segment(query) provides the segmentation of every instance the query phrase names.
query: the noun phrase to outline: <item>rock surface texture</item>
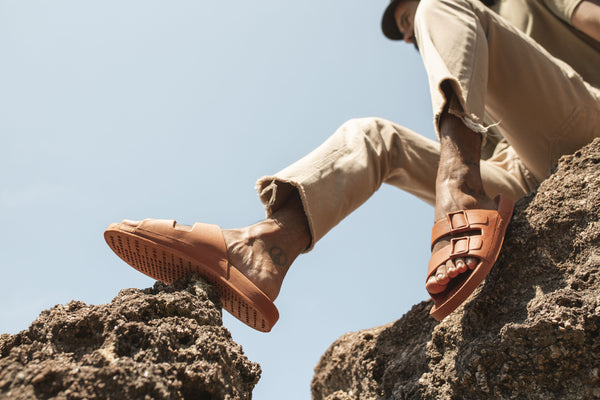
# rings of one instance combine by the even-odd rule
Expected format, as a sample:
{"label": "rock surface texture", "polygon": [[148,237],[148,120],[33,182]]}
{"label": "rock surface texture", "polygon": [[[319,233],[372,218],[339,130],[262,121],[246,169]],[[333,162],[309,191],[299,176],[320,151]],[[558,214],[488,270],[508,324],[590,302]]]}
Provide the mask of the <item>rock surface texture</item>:
{"label": "rock surface texture", "polygon": [[312,386],[313,399],[363,399],[600,399],[600,139],[593,143],[572,155],[563,157],[551,177],[542,183],[537,191],[517,203],[501,255],[486,281],[463,306],[440,323],[429,317],[430,301],[418,304],[399,320],[388,325],[342,336],[327,351],[316,368]]}
{"label": "rock surface texture", "polygon": [[158,282],[152,289],[123,289],[109,305],[89,305],[75,301],[42,312],[28,329],[17,334],[0,336],[0,399],[245,399],[250,399],[252,390],[260,377],[260,367],[246,358],[240,346],[233,342],[229,331],[222,326],[221,310],[215,290],[197,279],[168,286]]}

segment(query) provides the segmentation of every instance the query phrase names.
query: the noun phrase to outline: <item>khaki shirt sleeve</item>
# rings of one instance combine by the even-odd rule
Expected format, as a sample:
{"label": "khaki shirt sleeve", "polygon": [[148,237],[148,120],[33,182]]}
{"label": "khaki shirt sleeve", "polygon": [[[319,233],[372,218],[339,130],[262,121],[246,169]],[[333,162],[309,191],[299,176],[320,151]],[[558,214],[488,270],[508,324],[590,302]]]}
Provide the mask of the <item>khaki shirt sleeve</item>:
{"label": "khaki shirt sleeve", "polygon": [[555,15],[570,25],[571,25],[571,17],[575,9],[579,3],[583,0],[538,0],[543,2]]}

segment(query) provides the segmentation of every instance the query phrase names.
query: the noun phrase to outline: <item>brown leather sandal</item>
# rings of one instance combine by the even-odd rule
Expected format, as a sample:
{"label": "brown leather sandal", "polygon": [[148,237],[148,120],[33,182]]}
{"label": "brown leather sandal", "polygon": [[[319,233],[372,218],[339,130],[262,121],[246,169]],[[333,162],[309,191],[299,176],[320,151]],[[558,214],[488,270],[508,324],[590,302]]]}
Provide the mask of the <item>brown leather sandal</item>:
{"label": "brown leather sandal", "polygon": [[[489,273],[497,258],[502,246],[506,230],[512,215],[514,204],[512,200],[500,194],[496,199],[498,210],[464,210],[447,214],[446,218],[435,223],[432,232],[432,247],[439,239],[450,237],[450,243],[432,254],[429,264],[426,282],[436,271],[438,267],[451,259],[473,257],[478,259],[477,266],[451,279],[445,290],[438,294],[429,293],[435,303],[430,313],[436,320],[440,321],[462,304],[485,278]],[[466,233],[469,235],[459,235]]]}
{"label": "brown leather sandal", "polygon": [[269,332],[279,318],[277,309],[271,300],[257,287],[229,262],[226,245],[221,229],[216,225],[197,223],[193,226],[178,225],[175,220],[166,220],[148,219],[134,224],[129,223],[111,224],[104,233],[105,240],[113,251],[122,259],[137,270],[153,278],[169,284],[194,271],[218,288],[223,307],[238,319],[254,329],[264,332]]}

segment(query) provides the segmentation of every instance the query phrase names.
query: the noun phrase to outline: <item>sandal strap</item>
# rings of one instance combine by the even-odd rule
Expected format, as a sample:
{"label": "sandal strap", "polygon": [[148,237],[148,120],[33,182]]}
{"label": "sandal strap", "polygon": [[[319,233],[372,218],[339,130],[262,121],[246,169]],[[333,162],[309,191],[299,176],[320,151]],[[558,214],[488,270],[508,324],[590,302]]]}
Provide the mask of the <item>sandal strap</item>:
{"label": "sandal strap", "polygon": [[498,205],[497,210],[468,210],[450,214],[444,219],[435,224],[432,233],[432,244],[445,236],[449,239],[450,243],[433,253],[428,268],[427,280],[433,275],[439,266],[450,260],[459,257],[474,257],[478,259],[477,266],[471,271],[452,278],[454,285],[449,285],[440,293],[429,293],[435,303],[430,313],[438,322],[455,310],[459,305],[463,303],[488,274],[499,254],[513,210],[514,203],[511,199],[500,194],[495,200]]}
{"label": "sandal strap", "polygon": [[461,210],[456,212],[448,213],[445,218],[438,221],[433,226],[432,231],[431,248],[441,238],[450,235],[476,230],[480,230],[485,227],[489,226],[490,219],[494,219],[499,213],[495,210],[489,210],[476,209],[472,210]]}

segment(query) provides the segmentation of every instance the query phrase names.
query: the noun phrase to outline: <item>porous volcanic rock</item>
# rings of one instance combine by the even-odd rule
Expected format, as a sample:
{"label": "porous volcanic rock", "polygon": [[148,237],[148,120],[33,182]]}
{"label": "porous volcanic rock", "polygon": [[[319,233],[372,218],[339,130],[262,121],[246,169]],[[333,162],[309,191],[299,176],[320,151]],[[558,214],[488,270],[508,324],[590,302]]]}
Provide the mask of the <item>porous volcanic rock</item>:
{"label": "porous volcanic rock", "polygon": [[259,365],[249,361],[243,353],[242,348],[233,341],[228,330],[222,326],[221,309],[216,290],[196,277],[188,281],[183,280],[171,285],[156,283],[154,287],[145,290],[127,289],[120,291],[111,303],[103,305],[87,305],[76,300],[42,312],[28,329],[17,334],[0,336],[0,399],[251,399],[252,389],[259,380],[261,371]]}
{"label": "porous volcanic rock", "polygon": [[440,323],[428,316],[432,302],[418,303],[398,321],[385,326],[344,335],[329,348],[315,369],[312,385],[313,398],[330,400],[367,399],[599,399],[600,392],[600,139],[572,155],[563,157],[552,175],[540,185],[537,191],[518,202],[499,259],[487,279],[464,305]]}

